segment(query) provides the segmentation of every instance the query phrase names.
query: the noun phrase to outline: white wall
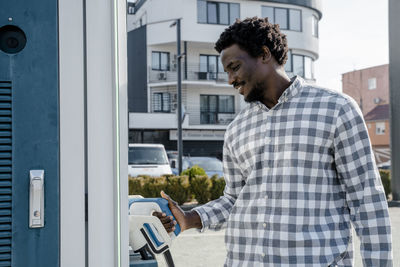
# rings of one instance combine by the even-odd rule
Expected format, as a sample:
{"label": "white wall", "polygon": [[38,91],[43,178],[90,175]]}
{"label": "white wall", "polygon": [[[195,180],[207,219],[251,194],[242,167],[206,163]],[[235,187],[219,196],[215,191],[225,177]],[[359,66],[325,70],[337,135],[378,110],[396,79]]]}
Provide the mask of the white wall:
{"label": "white wall", "polygon": [[60,263],[61,267],[84,267],[86,258],[85,249],[85,167],[85,142],[84,119],[85,115],[84,108],[84,61],[83,38],[83,9],[82,2],[78,0],[63,0],[59,2],[59,50],[60,108]]}
{"label": "white wall", "polygon": [[[147,22],[162,21],[162,20],[182,17],[182,40],[193,42],[207,42],[213,44],[228,25],[221,25],[201,24],[197,23],[197,0],[148,0],[139,10],[136,16],[129,16],[131,21],[128,25],[128,30],[132,30],[140,17],[147,17]],[[240,3],[240,13],[241,19],[248,17],[261,16],[261,6],[265,5],[298,9],[302,10],[302,32],[282,30],[287,35],[289,47],[295,49],[309,51],[314,59],[318,58],[319,43],[318,38],[312,36],[311,30],[312,28],[311,19],[313,15],[318,17],[318,13],[312,9],[299,6],[258,1],[245,1],[231,0],[226,2]],[[160,24],[148,25],[148,45],[168,43],[176,41],[176,33],[175,28],[170,28],[171,21]]]}
{"label": "white wall", "polygon": [[128,124],[127,120],[126,89],[127,82],[126,73],[126,10],[124,1],[87,0],[86,7],[87,69],[87,117],[88,195],[88,258],[89,266],[101,267],[118,266],[128,266],[129,257],[128,244],[128,224],[127,159],[127,138]]}
{"label": "white wall", "polygon": [[[62,267],[77,266],[101,267],[118,266],[129,266],[128,236],[128,206],[127,157],[128,141],[126,56],[126,10],[124,1],[88,0],[84,9],[81,1],[73,0],[60,0],[59,5],[59,42],[60,64],[60,232],[60,263]],[[88,222],[85,230],[85,183],[87,188],[88,198]]]}

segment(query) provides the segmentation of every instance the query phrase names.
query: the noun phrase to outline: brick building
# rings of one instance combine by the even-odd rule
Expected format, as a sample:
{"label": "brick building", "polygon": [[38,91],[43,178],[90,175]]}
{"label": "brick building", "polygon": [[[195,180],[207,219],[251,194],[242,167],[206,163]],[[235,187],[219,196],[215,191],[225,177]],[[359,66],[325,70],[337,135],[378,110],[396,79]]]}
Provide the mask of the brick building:
{"label": "brick building", "polygon": [[389,103],[389,78],[388,74],[389,64],[384,64],[386,65],[382,65],[364,69],[352,71],[347,73],[342,74],[342,82],[343,92],[349,95],[355,99],[358,103],[364,115],[365,115],[378,105],[378,104]]}
{"label": "brick building", "polygon": [[369,134],[373,147],[377,163],[381,163],[386,162],[390,159],[390,139],[389,116],[389,104],[379,104],[364,116],[367,126]]}
{"label": "brick building", "polygon": [[390,139],[389,116],[389,64],[382,65],[354,71],[342,74],[342,80],[343,92],[355,99],[363,113],[367,126],[377,163],[380,164],[390,160]]}

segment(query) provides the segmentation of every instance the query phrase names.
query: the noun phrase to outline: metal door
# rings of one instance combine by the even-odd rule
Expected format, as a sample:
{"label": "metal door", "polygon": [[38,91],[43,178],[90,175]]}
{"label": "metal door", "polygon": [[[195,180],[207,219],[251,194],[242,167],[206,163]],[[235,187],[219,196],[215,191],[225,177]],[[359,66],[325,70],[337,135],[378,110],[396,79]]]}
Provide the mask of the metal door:
{"label": "metal door", "polygon": [[[44,0],[38,1],[4,0],[0,4],[0,266],[27,267],[59,266],[59,133],[58,66],[57,1]],[[44,209],[37,213],[44,216],[44,227],[30,228],[29,219],[30,170],[44,170]]]}

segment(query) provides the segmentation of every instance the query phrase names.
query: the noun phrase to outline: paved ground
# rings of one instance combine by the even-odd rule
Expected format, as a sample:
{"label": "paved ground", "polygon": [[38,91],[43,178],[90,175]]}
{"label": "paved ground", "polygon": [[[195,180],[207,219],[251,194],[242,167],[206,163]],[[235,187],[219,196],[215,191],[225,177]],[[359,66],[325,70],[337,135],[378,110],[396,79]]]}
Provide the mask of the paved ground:
{"label": "paved ground", "polygon": [[[171,251],[176,267],[218,267],[223,266],[226,254],[224,239],[224,230],[216,232],[212,231],[207,231],[201,234],[194,230],[188,230],[183,233],[173,242]],[[400,207],[393,207],[389,209],[392,224],[394,256],[394,266],[400,266]],[[362,267],[359,251],[359,242],[357,237],[354,237],[355,243],[355,267]],[[159,266],[166,266],[163,257],[158,257]]]}

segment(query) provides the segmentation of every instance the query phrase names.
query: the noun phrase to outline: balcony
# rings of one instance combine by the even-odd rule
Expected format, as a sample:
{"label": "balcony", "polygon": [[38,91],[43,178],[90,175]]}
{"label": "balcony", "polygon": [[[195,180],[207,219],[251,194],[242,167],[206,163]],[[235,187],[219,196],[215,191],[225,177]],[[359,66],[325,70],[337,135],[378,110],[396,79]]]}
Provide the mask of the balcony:
{"label": "balcony", "polygon": [[[188,64],[185,69],[185,64],[182,64],[182,81],[199,81],[221,83],[228,83],[228,77],[227,73],[223,72],[207,71],[203,70],[208,68],[202,68],[197,64]],[[171,65],[169,70],[154,70],[150,67],[148,68],[149,74],[149,83],[177,82],[177,71],[175,66]]]}
{"label": "balcony", "polygon": [[[177,117],[175,112],[171,113],[135,113],[131,112],[129,115],[129,127],[139,129],[177,129]],[[204,124],[200,123],[200,114],[186,114],[183,119],[182,126],[185,129],[214,129],[225,130],[227,126],[234,118],[237,114],[229,114],[218,116],[218,120],[217,120],[212,123],[206,123]]]}

